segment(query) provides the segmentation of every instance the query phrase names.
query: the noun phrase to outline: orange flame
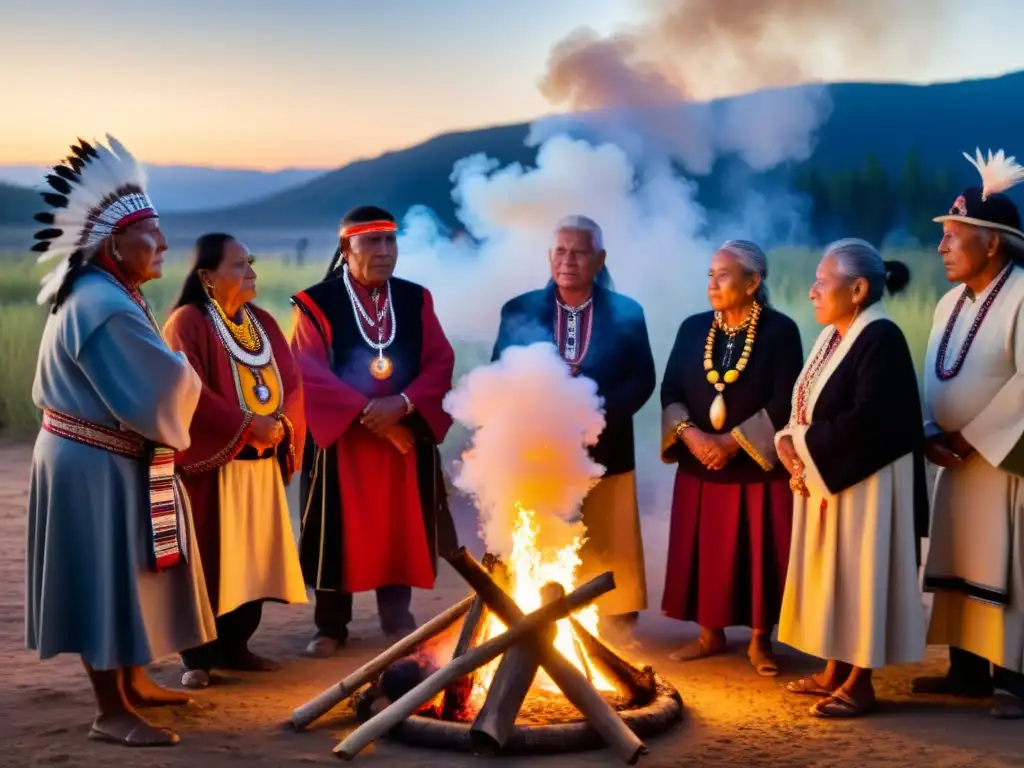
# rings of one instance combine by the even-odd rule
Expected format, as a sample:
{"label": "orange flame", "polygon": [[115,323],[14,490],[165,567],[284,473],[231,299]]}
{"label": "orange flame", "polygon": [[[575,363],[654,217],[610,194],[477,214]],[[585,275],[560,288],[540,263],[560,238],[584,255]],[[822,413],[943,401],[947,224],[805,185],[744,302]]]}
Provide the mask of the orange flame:
{"label": "orange flame", "polygon": [[[582,536],[575,537],[570,544],[562,547],[540,548],[537,542],[540,532],[534,511],[524,509],[517,504],[517,517],[513,534],[512,552],[507,565],[511,579],[511,595],[524,613],[529,613],[541,607],[541,589],[545,583],[553,582],[561,584],[567,593],[575,588],[577,571],[581,563],[579,552],[584,540]],[[589,676],[597,690],[614,691],[617,687],[586,659],[585,652],[575,641],[570,623],[566,618],[558,622],[554,647],[578,669]],[[476,678],[472,696],[474,703],[481,704],[500,664],[500,657],[480,670]],[[598,635],[598,611],[596,605],[590,604],[572,616],[593,635]],[[489,611],[481,636],[481,642],[501,634],[507,627]],[[550,678],[541,668],[533,684],[549,691],[559,691]]]}

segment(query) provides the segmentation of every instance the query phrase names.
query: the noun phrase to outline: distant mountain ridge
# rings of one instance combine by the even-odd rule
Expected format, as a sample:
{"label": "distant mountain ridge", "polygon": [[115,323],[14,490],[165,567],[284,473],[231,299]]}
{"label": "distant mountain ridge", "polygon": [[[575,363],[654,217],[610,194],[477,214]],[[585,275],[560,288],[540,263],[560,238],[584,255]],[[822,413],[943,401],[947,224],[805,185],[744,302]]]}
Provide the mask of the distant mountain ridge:
{"label": "distant mountain ridge", "polygon": [[[818,131],[811,165],[832,170],[858,169],[873,155],[887,172],[897,175],[912,150],[925,168],[949,169],[956,182],[968,183],[977,177],[959,153],[979,147],[1005,150],[1024,156],[1024,77],[1024,70],[999,77],[929,85],[846,83],[827,86],[832,103],[830,117]],[[230,204],[199,212],[175,213],[170,206],[162,205],[166,226],[177,232],[197,232],[211,228],[286,230],[334,227],[345,209],[369,201],[386,207],[400,216],[414,205],[427,205],[448,225],[456,224],[450,177],[455,162],[481,152],[502,164],[533,165],[537,148],[524,146],[530,125],[525,123],[443,134],[415,146],[352,163],[325,173],[302,171],[309,175],[286,188],[264,194],[252,187],[248,202]],[[11,214],[23,209],[28,191],[0,186],[0,223],[14,224],[23,220]],[[699,179],[701,200],[712,207],[720,194],[720,179],[729,175],[717,170],[708,177]],[[794,173],[794,165],[772,172],[776,178]]]}
{"label": "distant mountain ridge", "polygon": [[[176,165],[148,165],[146,168],[151,196],[162,211],[201,211],[248,203],[299,185],[324,173],[330,169],[288,169],[269,171]],[[49,171],[49,167],[32,165],[0,166],[0,184],[31,188],[43,185],[45,176]]]}
{"label": "distant mountain ridge", "polygon": [[0,182],[0,224],[13,224],[29,222],[33,214],[42,210],[40,206],[41,201],[39,195],[27,188]]}
{"label": "distant mountain ridge", "polygon": [[[928,85],[845,83],[827,86],[833,104],[830,116],[818,132],[811,163],[836,171],[861,167],[872,154],[887,171],[898,173],[910,151],[914,150],[923,166],[948,169],[964,184],[977,177],[960,152],[1002,148],[1024,154],[1024,71],[993,78]],[[281,227],[334,225],[347,208],[368,201],[385,206],[399,216],[415,205],[427,205],[447,224],[456,223],[449,176],[456,161],[481,152],[505,165],[512,163],[533,165],[537,149],[523,145],[530,127],[524,123],[441,135],[413,147],[353,163],[256,202],[176,218],[175,222],[191,227],[204,225]],[[714,174],[700,182],[711,199],[716,195]]]}

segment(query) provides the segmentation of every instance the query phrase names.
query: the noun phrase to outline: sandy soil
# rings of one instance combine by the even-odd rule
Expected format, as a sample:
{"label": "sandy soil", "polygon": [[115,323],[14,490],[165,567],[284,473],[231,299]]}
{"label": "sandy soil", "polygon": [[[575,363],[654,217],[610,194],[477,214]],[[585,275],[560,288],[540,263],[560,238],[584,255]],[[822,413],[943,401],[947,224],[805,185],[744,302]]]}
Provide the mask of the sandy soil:
{"label": "sandy soil", "polygon": [[[0,664],[5,680],[0,686],[0,766],[107,766],[113,763],[139,767],[335,764],[331,749],[351,725],[334,716],[307,733],[297,734],[282,727],[292,709],[340,678],[383,648],[371,596],[356,597],[355,639],[343,653],[327,661],[303,659],[300,654],[311,632],[311,606],[270,606],[252,647],[285,662],[283,671],[270,675],[236,675],[200,694],[196,706],[155,714],[155,722],[175,728],[183,738],[178,747],[160,750],[133,750],[91,742],[85,737],[93,712],[88,684],[75,657],[63,657],[43,663],[23,649],[24,509],[30,447],[0,443]],[[668,662],[667,651],[694,636],[695,628],[662,619],[654,610],[640,621],[644,647],[636,659],[651,663],[677,686],[686,703],[685,721],[667,735],[649,741],[650,754],[640,760],[646,766],[762,765],[797,766],[927,765],[932,767],[1024,765],[1024,723],[992,721],[984,705],[943,700],[910,700],[909,680],[922,666],[887,670],[879,677],[880,713],[857,721],[823,722],[807,716],[808,700],[785,695],[778,681],[757,678],[742,655],[744,636],[737,631],[735,654],[690,665]],[[356,762],[380,766],[463,766],[481,762],[469,756],[421,751],[383,742],[361,755]],[[468,591],[446,566],[436,592],[416,594],[414,607],[421,621],[454,602]],[[504,765],[615,765],[608,752],[596,751],[566,758],[500,760]],[[174,658],[154,665],[154,677],[166,685],[177,685],[180,671]],[[815,667],[813,661],[789,653],[783,680]],[[932,649],[926,669],[938,671],[942,666],[943,649]],[[464,516],[458,522],[462,532],[472,532],[472,520]],[[659,586],[652,578],[652,605],[657,605]],[[656,531],[648,531],[647,542],[665,541]]]}

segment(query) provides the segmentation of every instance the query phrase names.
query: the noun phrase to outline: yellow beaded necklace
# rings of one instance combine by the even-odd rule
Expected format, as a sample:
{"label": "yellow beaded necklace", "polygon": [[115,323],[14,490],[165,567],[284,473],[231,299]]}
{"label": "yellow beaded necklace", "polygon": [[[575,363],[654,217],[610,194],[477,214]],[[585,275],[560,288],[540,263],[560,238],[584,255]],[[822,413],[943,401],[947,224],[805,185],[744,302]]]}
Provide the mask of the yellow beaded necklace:
{"label": "yellow beaded necklace", "polygon": [[[727,412],[723,393],[727,384],[735,383],[747,366],[753,348],[761,307],[755,301],[747,318],[739,325],[733,328],[726,325],[720,312],[716,312],[706,341],[703,364],[707,380],[717,392],[710,409],[709,416],[713,428],[719,430],[725,425]],[[746,330],[744,345],[739,359],[733,367],[721,374],[714,368],[713,353],[716,333],[720,330],[729,337],[733,337]]]}
{"label": "yellow beaded necklace", "polygon": [[236,323],[227,316],[220,304],[215,300],[211,300],[213,305],[234,339],[242,348],[251,353],[258,352],[262,346],[261,339],[247,310],[243,307],[241,314],[242,318],[241,323]]}

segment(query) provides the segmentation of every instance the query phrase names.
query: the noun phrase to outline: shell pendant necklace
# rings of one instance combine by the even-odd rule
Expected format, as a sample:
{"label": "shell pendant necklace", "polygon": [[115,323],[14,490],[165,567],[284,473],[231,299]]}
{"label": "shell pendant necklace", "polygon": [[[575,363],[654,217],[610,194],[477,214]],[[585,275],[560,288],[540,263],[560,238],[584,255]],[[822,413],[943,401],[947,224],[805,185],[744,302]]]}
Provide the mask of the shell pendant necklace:
{"label": "shell pendant necklace", "polygon": [[[762,308],[755,300],[746,319],[737,327],[729,327],[725,323],[721,312],[716,312],[706,340],[703,363],[707,381],[715,388],[716,394],[709,411],[709,417],[712,427],[717,431],[723,428],[727,419],[727,411],[724,394],[727,385],[735,383],[747,366],[754,344],[757,326]],[[716,334],[720,331],[727,337],[726,354],[723,366],[726,370],[722,373],[715,369],[713,354]],[[734,367],[728,367],[732,360],[732,353],[738,334],[746,331],[742,352]]]}

